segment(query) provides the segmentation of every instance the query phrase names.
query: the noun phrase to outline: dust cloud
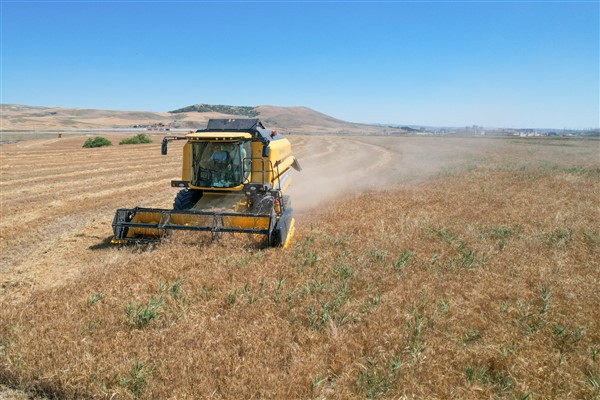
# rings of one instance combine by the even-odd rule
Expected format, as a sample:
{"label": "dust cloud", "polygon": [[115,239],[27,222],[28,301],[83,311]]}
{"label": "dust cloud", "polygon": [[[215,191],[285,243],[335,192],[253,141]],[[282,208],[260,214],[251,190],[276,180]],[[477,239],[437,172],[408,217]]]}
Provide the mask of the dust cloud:
{"label": "dust cloud", "polygon": [[291,196],[294,210],[301,215],[324,206],[338,197],[374,190],[383,190],[420,181],[439,173],[464,165],[474,158],[481,158],[492,147],[492,143],[481,138],[460,138],[442,141],[434,137],[343,136],[290,136],[293,152],[303,168],[301,172],[293,172],[293,182],[288,191]]}

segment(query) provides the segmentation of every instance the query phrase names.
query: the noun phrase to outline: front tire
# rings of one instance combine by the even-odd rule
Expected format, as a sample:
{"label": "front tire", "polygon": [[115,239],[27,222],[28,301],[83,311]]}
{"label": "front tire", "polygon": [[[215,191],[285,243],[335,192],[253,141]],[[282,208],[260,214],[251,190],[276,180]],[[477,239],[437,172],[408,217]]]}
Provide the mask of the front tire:
{"label": "front tire", "polygon": [[288,208],[282,214],[270,235],[270,239],[269,243],[271,247],[287,247],[294,232],[294,219],[292,215],[292,209]]}
{"label": "front tire", "polygon": [[186,210],[191,209],[199,201],[202,196],[202,190],[184,189],[177,193],[177,195],[174,201],[173,208],[175,210]]}

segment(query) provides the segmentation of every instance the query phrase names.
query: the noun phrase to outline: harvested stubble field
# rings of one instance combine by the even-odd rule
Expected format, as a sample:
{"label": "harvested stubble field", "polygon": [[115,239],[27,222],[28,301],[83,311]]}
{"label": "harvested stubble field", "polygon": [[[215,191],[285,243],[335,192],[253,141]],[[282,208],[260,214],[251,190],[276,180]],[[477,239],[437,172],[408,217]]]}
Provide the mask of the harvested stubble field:
{"label": "harvested stubble field", "polygon": [[152,247],[113,247],[109,243],[114,209],[138,205],[169,207],[175,194],[168,181],[179,175],[181,148],[173,144],[168,157],[159,156],[159,144],[82,149],[84,138],[28,141],[2,146],[2,200],[0,286],[0,383],[55,398],[598,398],[600,394],[600,166],[598,141],[580,140],[404,137],[290,137],[305,171],[295,175],[292,195],[299,222],[294,244],[288,249],[264,249],[259,241],[227,236],[215,244],[204,235],[180,234]]}

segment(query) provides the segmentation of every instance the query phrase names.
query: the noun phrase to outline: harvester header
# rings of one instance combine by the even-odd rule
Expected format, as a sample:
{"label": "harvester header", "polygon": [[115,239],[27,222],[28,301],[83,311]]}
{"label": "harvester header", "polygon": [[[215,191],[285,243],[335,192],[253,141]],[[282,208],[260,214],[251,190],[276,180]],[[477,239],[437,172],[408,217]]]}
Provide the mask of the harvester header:
{"label": "harvester header", "polygon": [[117,210],[113,223],[114,243],[134,242],[139,243],[157,241],[177,230],[201,231],[210,232],[214,238],[225,232],[265,235],[270,246],[288,246],[293,235],[294,227],[290,198],[285,193],[291,182],[291,169],[301,170],[300,165],[291,152],[291,144],[283,135],[274,130],[267,130],[259,119],[210,119],[206,129],[191,132],[184,136],[167,136],[163,139],[161,153],[167,155],[168,143],[174,140],[184,140],[181,179],[171,181],[171,186],[182,188],[175,198],[173,209],[140,208]]}

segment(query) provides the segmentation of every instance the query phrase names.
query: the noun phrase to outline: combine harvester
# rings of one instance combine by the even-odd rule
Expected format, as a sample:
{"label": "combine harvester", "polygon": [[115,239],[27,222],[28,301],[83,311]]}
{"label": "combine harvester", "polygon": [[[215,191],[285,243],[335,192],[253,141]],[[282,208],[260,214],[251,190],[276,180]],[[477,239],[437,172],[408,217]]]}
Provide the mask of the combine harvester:
{"label": "combine harvester", "polygon": [[206,129],[190,133],[185,136],[166,136],[163,140],[161,153],[166,156],[168,143],[173,140],[186,140],[183,150],[182,179],[171,181],[171,186],[183,188],[177,195],[172,209],[142,208],[118,209],[112,223],[114,234],[113,243],[145,243],[158,241],[176,230],[211,232],[213,239],[225,232],[264,235],[270,246],[288,246],[294,233],[294,222],[289,196],[283,195],[291,180],[291,168],[300,171],[299,162],[291,155],[291,143],[276,131],[267,130],[258,119],[210,119]]}

